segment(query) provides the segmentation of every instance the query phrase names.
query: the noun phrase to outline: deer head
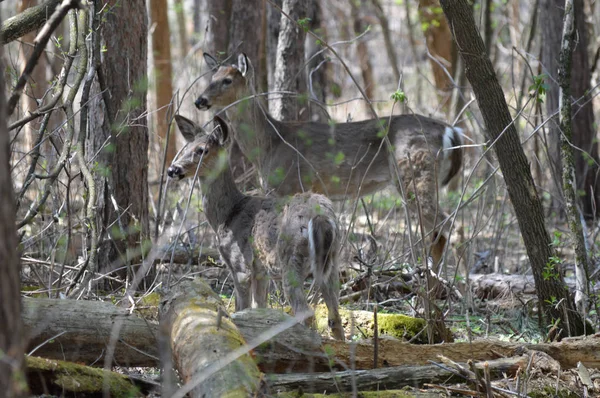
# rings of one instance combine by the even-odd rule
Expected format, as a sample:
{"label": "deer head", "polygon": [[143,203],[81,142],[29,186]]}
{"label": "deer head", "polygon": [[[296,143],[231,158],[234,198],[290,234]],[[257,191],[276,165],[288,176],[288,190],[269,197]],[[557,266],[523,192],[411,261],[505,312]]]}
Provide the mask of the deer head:
{"label": "deer head", "polygon": [[196,107],[201,110],[207,110],[214,106],[219,107],[224,107],[233,103],[246,95],[247,89],[247,75],[249,62],[245,54],[239,54],[237,64],[225,65],[220,65],[215,58],[205,52],[204,57],[205,61],[209,67],[214,73],[210,83],[203,93],[199,96],[195,102]]}
{"label": "deer head", "polygon": [[215,129],[209,133],[196,123],[180,115],[176,115],[175,119],[181,133],[187,143],[168,169],[167,173],[170,178],[176,178],[180,180],[189,177],[193,177],[196,173],[196,169],[200,178],[207,176],[210,172],[220,169],[220,160],[225,149],[224,146],[228,136],[228,129],[227,125],[219,116],[214,116]]}

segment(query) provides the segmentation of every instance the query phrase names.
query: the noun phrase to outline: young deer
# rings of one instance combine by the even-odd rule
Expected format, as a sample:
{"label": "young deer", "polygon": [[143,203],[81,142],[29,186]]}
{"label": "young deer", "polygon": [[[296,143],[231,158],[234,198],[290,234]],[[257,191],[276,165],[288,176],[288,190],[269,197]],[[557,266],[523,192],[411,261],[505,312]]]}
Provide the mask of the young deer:
{"label": "young deer", "polygon": [[[414,214],[419,214],[425,233],[430,234],[432,259],[437,271],[447,239],[439,224],[447,219],[438,207],[438,185],[445,186],[458,172],[462,163],[462,133],[460,129],[420,115],[402,115],[356,122],[331,124],[312,122],[280,122],[271,117],[264,109],[258,96],[253,95],[249,62],[244,54],[239,55],[237,64],[219,65],[212,56],[204,54],[207,64],[214,72],[211,83],[194,103],[199,110],[227,107],[226,114],[233,126],[233,135],[244,155],[257,166],[263,188],[273,190],[280,196],[311,190],[325,195],[334,200],[357,197],[377,191],[393,183],[398,189],[400,181]],[[384,142],[386,133],[392,146],[389,150]]]}
{"label": "young deer", "polygon": [[321,194],[299,194],[287,200],[282,200],[244,195],[237,189],[229,166],[224,145],[228,134],[228,127],[219,117],[215,117],[216,127],[214,132],[207,134],[200,126],[181,116],[175,116],[178,128],[189,145],[168,169],[168,177],[181,179],[197,175],[201,183],[204,211],[209,223],[217,235],[220,255],[232,273],[236,298],[236,310],[252,307],[266,307],[268,281],[267,272],[277,275],[281,274],[285,296],[295,313],[309,311],[308,303],[303,291],[303,283],[311,271],[316,288],[320,290],[328,310],[329,325],[335,338],[345,339],[338,308],[339,292],[338,254],[340,243],[340,237],[331,201]]}

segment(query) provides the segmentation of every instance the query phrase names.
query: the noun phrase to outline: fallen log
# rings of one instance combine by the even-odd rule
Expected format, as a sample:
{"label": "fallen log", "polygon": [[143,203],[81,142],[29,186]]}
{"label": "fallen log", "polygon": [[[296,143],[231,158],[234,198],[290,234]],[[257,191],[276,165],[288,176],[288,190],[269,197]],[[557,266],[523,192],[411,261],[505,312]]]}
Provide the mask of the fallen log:
{"label": "fallen log", "polygon": [[121,374],[96,368],[92,368],[69,362],[29,356],[26,359],[26,373],[30,392],[35,395],[49,394],[59,396],[102,396],[105,389],[109,397],[141,397],[146,396],[157,386],[140,380],[133,380]]}
{"label": "fallen log", "polygon": [[[28,351],[40,346],[34,354],[45,357],[101,365],[115,320],[123,320],[123,327],[114,353],[114,363],[124,366],[157,366],[157,325],[146,321],[138,316],[108,303],[85,301],[25,298],[23,302],[23,321],[30,338]],[[431,345],[416,345],[389,339],[379,339],[378,366],[394,366],[424,364],[441,354],[457,362],[465,362],[470,359],[477,360],[486,360],[513,356],[525,349],[545,352],[560,363],[563,368],[575,368],[578,360],[588,368],[600,368],[600,333],[592,336],[563,339],[560,343],[542,344],[526,344],[489,340]],[[355,342],[343,342],[323,338],[322,348],[316,348],[319,343],[313,332],[302,325],[297,325],[278,336],[283,343],[259,345],[254,351],[260,361],[259,365],[264,371],[273,372],[285,371],[290,365],[294,371],[324,371],[329,369],[329,357],[337,369],[354,362],[356,369],[373,368],[373,345],[370,340]],[[266,316],[264,310],[246,310],[244,316],[232,315],[232,319],[248,341],[259,333],[262,326],[266,329],[278,323],[277,312],[283,320],[289,318],[277,309],[270,309],[272,315]],[[286,337],[285,333],[291,333],[292,337]]]}
{"label": "fallen log", "polygon": [[[370,370],[352,370],[323,373],[301,374],[280,374],[267,376],[268,385],[272,393],[277,393],[301,389],[302,391],[311,393],[315,392],[324,393],[358,391],[365,391],[397,389],[408,386],[415,387],[421,386],[426,383],[436,383],[443,384],[465,382],[464,378],[449,370],[435,365],[429,365],[413,366],[407,365],[405,366],[393,367]],[[487,361],[492,378],[500,378],[505,374],[511,376],[515,374],[519,368],[526,369],[530,356],[524,355],[517,357]],[[481,372],[484,364],[480,363],[474,366]]]}
{"label": "fallen log", "polygon": [[122,325],[113,356],[113,363],[120,366],[156,366],[158,362],[158,354],[156,341],[157,326],[148,322],[134,313],[109,303],[96,301],[44,299],[24,298],[22,316],[25,328],[28,332],[28,353],[35,349],[34,354],[43,357],[104,366],[104,358],[113,328],[117,323]]}
{"label": "fallen log", "polygon": [[[170,332],[170,339],[173,359],[180,376],[185,384],[183,388],[191,397],[254,396],[260,392],[261,374],[251,355],[247,352],[227,361],[227,355],[245,346],[245,341],[235,325],[227,318],[225,308],[219,296],[201,279],[181,283],[168,293],[161,303],[160,314],[161,325]],[[181,397],[185,393],[180,390]]]}

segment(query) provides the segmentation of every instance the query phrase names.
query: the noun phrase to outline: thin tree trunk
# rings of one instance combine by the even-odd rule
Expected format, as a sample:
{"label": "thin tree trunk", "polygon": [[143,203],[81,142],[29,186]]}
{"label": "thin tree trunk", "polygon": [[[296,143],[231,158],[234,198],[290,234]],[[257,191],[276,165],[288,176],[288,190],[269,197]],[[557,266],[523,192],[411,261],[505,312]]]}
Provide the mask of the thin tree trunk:
{"label": "thin tree trunk", "polygon": [[[48,86],[47,82],[46,73],[47,65],[46,58],[42,56],[38,61],[30,77],[27,85],[23,92],[22,101],[22,110],[24,114],[37,109],[38,105],[37,100],[41,100]],[[37,34],[36,30],[26,34],[22,37],[19,52],[20,63],[24,66],[28,59],[34,45],[34,40]],[[30,151],[34,147],[36,131],[34,122],[30,122],[24,126],[23,132],[24,136],[25,152]],[[29,8],[37,5],[37,0],[21,0],[17,7],[19,14]]]}
{"label": "thin tree trunk", "polygon": [[379,0],[371,0],[373,4],[375,11],[381,27],[385,46],[388,58],[395,80],[396,86],[399,82],[401,77],[398,65],[397,60],[395,49],[395,44],[392,42],[391,35],[387,18]]}
{"label": "thin tree trunk", "polygon": [[[310,120],[327,123],[330,119],[327,109],[321,105],[314,102],[316,100],[322,104],[326,104],[327,91],[328,83],[327,78],[327,74],[329,67],[329,63],[322,51],[322,47],[311,35],[306,35],[305,46],[305,51],[308,59],[307,88],[309,91],[309,95],[313,101],[308,102],[309,110]],[[311,4],[308,11],[311,19],[311,30],[326,41],[326,25],[323,20],[323,10],[319,0],[311,0]]]}
{"label": "thin tree trunk", "polygon": [[186,20],[185,5],[183,0],[174,0],[174,3],[177,20],[177,29],[179,38],[180,54],[180,58],[183,60],[187,54],[189,48],[189,44],[187,26]]}
{"label": "thin tree trunk", "polygon": [[559,116],[561,135],[561,156],[563,167],[562,171],[563,193],[565,199],[566,211],[575,251],[575,270],[577,283],[575,295],[575,304],[582,317],[586,316],[588,296],[588,277],[587,256],[581,222],[577,206],[574,151],[571,146],[572,138],[572,124],[571,89],[570,85],[571,81],[572,54],[574,49],[575,23],[573,0],[566,0],[565,5],[564,24],[559,66],[559,82],[561,98],[561,107]]}
{"label": "thin tree trunk", "polygon": [[[2,357],[0,361],[0,391],[7,396],[19,397],[24,396],[27,391],[27,386],[24,375],[24,334],[21,317],[20,278],[20,265],[17,250],[18,245],[15,215],[15,207],[10,170],[10,137],[7,130],[7,117],[0,117],[0,279],[0,352]],[[5,97],[4,73],[0,73],[0,114],[5,116],[7,111]],[[0,60],[4,51],[0,47]]]}
{"label": "thin tree trunk", "polygon": [[452,41],[452,36],[447,21],[443,16],[439,4],[439,0],[419,0],[419,15],[421,24],[424,28],[424,33],[428,50],[430,54],[434,59],[429,59],[434,77],[435,85],[438,91],[438,95],[442,107],[446,113],[450,110],[450,97],[453,84],[451,78],[454,74],[456,54],[456,50]]}
{"label": "thin tree trunk", "polygon": [[[539,300],[541,324],[546,326],[553,320],[560,320],[559,326],[564,332],[557,337],[579,335],[584,332],[583,320],[575,310],[572,299],[567,295],[558,266],[550,260],[554,257],[549,236],[544,224],[543,209],[532,179],[530,169],[502,91],[489,57],[482,56],[485,52],[484,44],[477,30],[470,6],[466,0],[441,0],[441,5],[451,27],[452,32],[465,63],[466,75],[472,86],[485,122],[488,138],[495,143],[494,147],[507,185],[509,195],[513,204],[534,275]],[[553,275],[549,278],[545,277],[549,269]]]}
{"label": "thin tree trunk", "polygon": [[[284,91],[301,94],[306,92],[306,84],[304,67],[305,55],[304,44],[306,33],[297,25],[297,21],[306,20],[308,11],[307,0],[283,0],[283,12],[281,16],[279,37],[277,46],[274,88],[276,92]],[[270,104],[271,114],[278,120],[287,121],[308,119],[308,112],[305,101],[301,101],[299,97],[277,94]]]}
{"label": "thin tree trunk", "polygon": [[[375,80],[371,62],[371,58],[369,54],[367,45],[363,37],[357,41],[356,53],[361,71],[364,87],[365,94],[369,100],[374,100]],[[352,18],[354,34],[357,35],[363,34],[367,28],[367,26],[364,20],[364,3],[362,2],[357,3],[353,0],[349,0],[351,8],[351,18]],[[367,112],[370,112],[370,106],[366,103],[365,105]]]}
{"label": "thin tree trunk", "polygon": [[[176,143],[176,137],[174,133],[169,131],[169,120],[173,113],[173,107],[171,103],[173,92],[172,77],[171,41],[168,14],[168,5],[167,0],[151,0],[150,4],[151,16],[150,24],[153,25],[152,37],[153,59],[154,71],[153,75],[155,88],[156,110],[155,114],[156,122],[156,134],[160,139],[161,156],[159,158],[162,162],[162,153],[166,145],[166,155],[165,162],[167,165],[171,164],[177,152]],[[180,27],[180,30],[185,27]]]}
{"label": "thin tree trunk", "polygon": [[[277,49],[279,38],[281,18],[282,16],[278,8],[274,6],[269,2],[267,2],[266,7],[267,26],[266,39],[266,48],[268,91],[271,92],[275,90],[275,75],[276,65]],[[282,0],[272,0],[280,9],[282,5]]]}

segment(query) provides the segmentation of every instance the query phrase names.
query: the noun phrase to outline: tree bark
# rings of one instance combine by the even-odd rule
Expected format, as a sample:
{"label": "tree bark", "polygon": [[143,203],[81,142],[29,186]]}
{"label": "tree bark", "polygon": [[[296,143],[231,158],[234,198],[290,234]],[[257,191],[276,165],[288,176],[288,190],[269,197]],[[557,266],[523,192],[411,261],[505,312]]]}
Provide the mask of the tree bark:
{"label": "tree bark", "polygon": [[451,91],[453,87],[451,76],[455,75],[456,51],[448,23],[444,17],[440,7],[440,0],[419,0],[419,17],[424,33],[428,50],[430,54],[434,59],[429,58],[441,106],[447,113],[450,109],[450,103]]}
{"label": "tree bark", "polygon": [[[24,375],[24,352],[23,329],[21,317],[20,280],[20,267],[19,256],[17,252],[18,242],[16,228],[15,207],[10,170],[10,137],[7,130],[6,105],[5,94],[4,73],[0,73],[0,116],[0,148],[0,308],[0,351],[2,358],[0,362],[0,391],[8,396],[20,397],[26,395],[27,387]],[[0,61],[2,58],[3,50],[0,45]]]}
{"label": "tree bark", "polygon": [[[589,57],[587,50],[588,41],[585,20],[584,4],[583,0],[574,0],[576,36],[578,40],[573,55],[571,86],[571,99],[577,99],[573,111],[573,139],[572,143],[575,147],[576,177],[578,191],[585,193],[580,198],[584,217],[589,220],[600,214],[600,187],[597,164],[599,163],[598,146],[594,124],[593,105],[589,94],[591,81]],[[542,59],[545,69],[545,73],[550,76],[547,80],[548,86],[546,93],[546,111],[549,117],[557,112],[559,105],[558,66],[564,10],[564,0],[542,0],[540,7],[541,13],[543,42],[542,47]],[[549,134],[549,155],[551,162],[551,170],[556,178],[552,208],[558,211],[562,212],[560,183],[558,178],[561,168],[560,151],[561,135],[559,127],[558,113],[551,118],[548,124]]]}
{"label": "tree bark", "polygon": [[189,385],[188,391],[192,397],[225,396],[253,396],[260,391],[260,372],[250,353],[241,355],[229,363],[225,362],[227,355],[244,346],[245,342],[235,325],[226,316],[226,310],[219,296],[206,284],[200,278],[196,280],[180,284],[161,301],[160,322],[170,331],[173,359],[183,382]]}
{"label": "tree bark", "polygon": [[[302,20],[307,25],[308,2],[304,0],[283,0],[279,34],[276,55],[276,60],[274,80],[274,91],[284,91],[296,93],[300,95],[306,93],[306,83],[304,66],[305,58],[305,51],[304,44],[306,35],[304,31],[297,23]],[[306,108],[306,96],[303,102],[302,97],[296,97],[275,93],[274,98],[269,102],[271,115],[281,121],[308,120],[308,112]]]}
{"label": "tree bark", "polygon": [[[39,107],[37,100],[41,100],[47,88],[46,69],[47,65],[45,57],[41,57],[38,61],[32,73],[29,77],[29,82],[23,92],[22,101],[22,110],[24,114],[35,110]],[[32,31],[22,36],[19,52],[19,60],[21,65],[25,65],[33,48],[34,40],[36,36],[36,31]],[[34,127],[34,123],[30,122],[24,126],[23,131],[24,135],[25,152],[32,151],[35,141],[35,136],[36,130]],[[23,13],[28,9],[37,5],[37,0],[21,0],[18,5],[18,12]]]}
{"label": "tree bark", "polygon": [[[572,298],[567,295],[559,268],[552,260],[554,256],[549,235],[545,227],[541,202],[537,194],[527,159],[521,145],[500,85],[476,26],[469,4],[464,0],[441,0],[441,5],[450,25],[455,40],[465,63],[467,78],[472,86],[485,123],[488,139],[492,141],[507,185],[509,196],[514,207],[535,279],[540,308],[541,325],[548,325],[554,320],[560,320],[560,327],[569,336],[584,334],[583,320],[575,310]],[[544,277],[548,270],[552,273],[550,278]]]}
{"label": "tree bark", "polygon": [[177,20],[177,30],[179,38],[180,52],[180,59],[182,60],[186,57],[189,47],[189,43],[185,7],[183,0],[174,0],[174,3]]}
{"label": "tree bark", "polygon": [[28,8],[27,10],[13,17],[6,20],[2,25],[0,29],[0,44],[5,44],[11,42],[24,35],[42,27],[46,22],[49,17],[53,14],[57,7],[61,2],[61,0],[46,0],[45,2],[37,6]]}
{"label": "tree bark", "polygon": [[[174,130],[169,133],[170,119],[174,110],[171,102],[173,93],[172,78],[171,40],[168,16],[168,5],[167,0],[151,0],[150,4],[151,16],[150,24],[153,25],[152,36],[153,62],[154,67],[153,76],[155,89],[156,109],[155,115],[156,121],[156,134],[160,139],[160,147],[163,151],[166,145],[166,153],[165,164],[170,166],[177,152],[176,143],[176,138]],[[162,152],[159,159],[162,159]],[[185,29],[185,27],[180,27],[180,29]]]}
{"label": "tree bark", "polygon": [[264,1],[259,2],[243,0],[231,0],[232,4],[229,25],[229,33],[228,54],[235,57],[240,53],[245,53],[248,57],[251,63],[255,86],[258,92],[263,92],[267,87],[262,83],[266,81],[266,70],[265,57],[261,52],[261,40],[256,39],[262,37],[262,18]]}
{"label": "tree bark", "polygon": [[397,61],[396,53],[395,49],[395,45],[391,38],[388,20],[386,16],[385,12],[379,0],[371,0],[373,5],[382,30],[382,34],[388,58],[395,80],[395,85],[399,84],[401,76]]}
{"label": "tree bark", "polygon": [[573,0],[565,0],[565,14],[559,66],[559,82],[561,98],[561,105],[559,117],[561,136],[561,148],[563,195],[565,200],[566,210],[572,240],[575,252],[575,270],[577,285],[574,297],[575,305],[582,317],[586,316],[588,297],[588,265],[585,241],[577,205],[574,152],[571,146],[572,138],[572,124],[571,89],[570,85],[571,81],[572,55],[574,48],[575,31],[574,10]]}
{"label": "tree bark", "polygon": [[[375,81],[367,45],[363,38],[358,40],[356,49],[358,61],[361,70],[364,87],[364,92],[369,100],[374,100]],[[359,35],[364,33],[367,27],[367,26],[363,19],[364,17],[364,3],[360,1],[358,5],[354,0],[349,0],[351,8],[351,16],[353,23],[354,34]],[[365,104],[367,112],[369,113],[371,108],[368,104]]]}
{"label": "tree bark", "polygon": [[[320,104],[310,101],[308,102],[310,120],[323,123],[328,123],[330,119],[329,114],[322,104],[326,104],[328,81],[327,75],[329,67],[329,63],[322,51],[323,47],[311,35],[306,35],[305,47],[308,63],[307,67],[308,71],[307,76],[307,87],[310,91],[309,96],[314,100],[318,101]],[[326,23],[323,20],[323,11],[320,0],[311,0],[308,12],[311,19],[311,29],[320,37],[327,41]]]}
{"label": "tree bark", "polygon": [[[147,14],[145,0],[122,1],[111,0],[103,4],[95,3],[97,12],[103,7],[100,29],[104,49],[98,71],[98,84],[95,89],[103,95],[90,95],[90,108],[96,112],[90,112],[86,156],[90,164],[96,164],[96,189],[98,197],[96,208],[101,220],[101,229],[105,239],[101,244],[98,257],[98,268],[89,271],[106,273],[111,272],[124,279],[132,274],[127,269],[132,259],[139,258],[146,247],[149,233],[148,196],[148,139],[146,111],[147,71]],[[112,283],[106,282],[107,288],[111,288]]]}
{"label": "tree bark", "polygon": [[[232,2],[232,0],[207,0],[207,23],[208,25],[206,31],[206,51],[218,59],[222,59],[227,54],[229,39],[229,30]],[[228,54],[234,56],[236,54]]]}
{"label": "tree bark", "polygon": [[[275,76],[277,51],[280,29],[280,24],[282,20],[282,16],[280,10],[274,6],[268,1],[266,5],[267,21],[266,44],[266,50],[268,90],[270,92],[275,91]],[[272,0],[280,9],[282,6],[282,0]]]}

